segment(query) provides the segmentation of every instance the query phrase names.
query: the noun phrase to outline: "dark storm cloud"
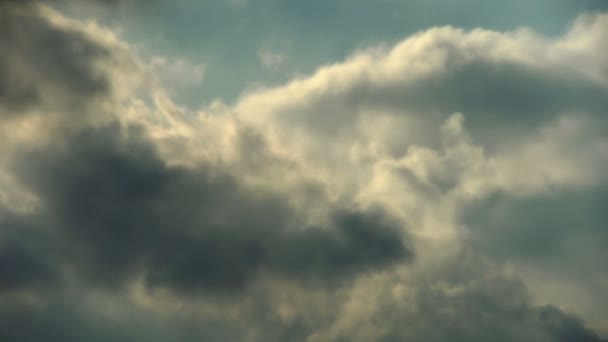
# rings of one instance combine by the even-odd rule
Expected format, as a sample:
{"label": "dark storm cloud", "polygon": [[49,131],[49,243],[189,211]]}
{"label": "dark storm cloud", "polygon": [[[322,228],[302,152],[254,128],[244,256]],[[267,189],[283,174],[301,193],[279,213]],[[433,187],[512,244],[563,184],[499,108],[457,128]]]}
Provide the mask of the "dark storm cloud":
{"label": "dark storm cloud", "polygon": [[[418,280],[411,296],[406,296],[404,300],[389,298],[382,302],[375,318],[384,323],[379,325],[382,332],[376,340],[383,341],[426,341],[431,342],[452,341],[456,342],[475,341],[524,341],[555,342],[578,341],[601,342],[605,341],[589,328],[577,317],[556,307],[535,305],[523,284],[515,278],[509,277],[496,272],[496,264],[482,262],[472,254],[467,252],[448,262],[440,269],[430,273],[423,279]],[[357,338],[359,326],[353,331],[345,332],[342,341],[365,341]],[[368,322],[362,322],[362,332]]]}
{"label": "dark storm cloud", "polygon": [[62,285],[60,273],[55,255],[56,250],[65,247],[57,245],[49,245],[49,241],[54,241],[57,237],[47,228],[52,227],[53,218],[32,212],[27,214],[13,212],[0,206],[0,299],[3,294],[24,291],[55,290]]}
{"label": "dark storm cloud", "polygon": [[57,26],[47,19],[35,7],[25,10],[7,6],[0,14],[0,72],[3,76],[0,80],[0,109],[3,115],[16,115],[23,110],[43,105],[45,110],[69,108],[76,111],[99,96],[107,95],[110,90],[109,77],[98,69],[96,62],[109,56],[110,52],[107,48],[94,41],[81,31]]}
{"label": "dark storm cloud", "polygon": [[4,303],[0,308],[0,339],[9,342],[61,341],[69,342],[82,341],[117,341],[121,342],[136,341],[119,325],[114,326],[105,322],[103,317],[68,306],[56,304],[39,308],[34,307],[22,302]]}
{"label": "dark storm cloud", "polygon": [[137,129],[131,130],[129,139],[119,137],[119,127],[115,125],[82,132],[58,145],[23,156],[16,171],[22,183],[41,198],[50,216],[57,218],[56,235],[67,242],[58,242],[56,250],[68,249],[70,254],[55,257],[73,267],[80,276],[97,284],[116,286],[142,271],[149,286],[167,286],[184,291],[206,290],[231,291],[243,288],[261,272],[268,272],[299,281],[329,283],[411,258],[412,253],[403,243],[398,225],[379,212],[333,209],[330,226],[319,228],[293,227],[293,210],[285,205],[280,197],[247,189],[222,171],[203,166],[197,168],[169,167],[162,162]]}
{"label": "dark storm cloud", "polygon": [[539,309],[535,312],[537,318],[543,325],[550,335],[554,337],[556,341],[561,342],[575,341],[586,342],[599,342],[606,341],[606,339],[600,338],[596,333],[585,327],[582,321],[576,317],[568,315],[557,308],[552,306],[546,306]]}
{"label": "dark storm cloud", "polygon": [[[15,117],[28,110],[43,113],[54,111],[68,118],[49,144],[25,154],[26,146],[16,146],[20,152],[12,164],[15,178],[38,198],[40,205],[26,212],[0,207],[0,337],[8,341],[37,341],[44,339],[67,341],[133,341],[150,340],[142,322],[108,322],[102,315],[77,303],[77,297],[94,288],[122,289],[129,281],[141,276],[146,287],[169,289],[184,296],[200,293],[238,296],[256,278],[269,276],[315,286],[339,286],[360,274],[383,269],[397,263],[411,260],[412,255],[399,225],[380,211],[341,207],[327,208],[330,216],[326,227],[307,227],[302,225],[302,213],[288,206],[284,198],[258,189],[247,188],[225,170],[208,165],[194,167],[168,166],[159,157],[142,128],[130,128],[128,136],[122,136],[119,124],[96,128],[85,128],[83,116],[96,112],[96,100],[111,97],[111,76],[98,67],[98,62],[107,62],[115,52],[81,30],[56,25],[37,7],[14,6],[5,0],[0,23],[0,70],[5,75],[0,82],[0,106],[4,115]],[[170,331],[165,340],[239,340],[233,335],[214,331],[211,335],[200,331],[200,321],[187,328],[174,321],[163,331]],[[20,301],[22,295],[36,302]]]}
{"label": "dark storm cloud", "polygon": [[9,292],[34,288],[40,286],[46,286],[53,285],[56,280],[56,276],[55,271],[52,266],[48,264],[49,260],[45,260],[43,256],[35,254],[31,251],[26,250],[26,245],[9,242],[2,242],[0,245],[0,293],[7,291]]}
{"label": "dark storm cloud", "polygon": [[4,342],[37,342],[41,341],[58,342],[79,342],[83,341],[98,342],[117,341],[115,342],[172,341],[186,342],[195,341],[238,341],[244,338],[234,323],[208,319],[204,323],[186,315],[178,315],[171,317],[151,313],[143,310],[139,311],[123,307],[121,312],[109,314],[104,308],[102,303],[86,304],[86,299],[77,296],[66,298],[60,294],[50,300],[35,304],[19,300],[5,300],[0,307],[0,339]]}
{"label": "dark storm cloud", "polygon": [[[332,297],[325,300],[323,310],[316,314],[315,307],[300,307],[301,316],[285,321],[268,315],[269,308],[261,304],[254,317],[258,317],[249,323],[265,331],[259,340],[270,341],[295,341],[308,340],[312,336],[321,341],[359,342],[374,341],[422,341],[435,342],[452,341],[456,342],[485,341],[509,342],[515,341],[554,342],[579,341],[606,342],[574,314],[550,305],[537,305],[528,293],[525,286],[518,279],[504,275],[494,263],[483,262],[471,253],[461,253],[438,269],[430,270],[421,275],[410,274],[404,277],[370,284],[362,294],[363,298],[356,297],[355,303],[370,303],[363,307],[358,305],[341,307],[342,301]],[[394,295],[400,287],[407,295]],[[326,308],[330,308],[331,313],[327,315]]]}
{"label": "dark storm cloud", "polygon": [[403,321],[405,327],[396,329],[384,337],[382,341],[421,341],[438,342],[447,340],[456,342],[475,341],[532,341],[565,342],[573,341],[598,342],[606,341],[587,327],[575,316],[568,314],[553,306],[536,307],[528,303],[522,288],[508,280],[496,279],[477,288],[468,289],[455,295],[449,295],[435,288],[421,288],[416,295],[415,310],[417,317],[409,317],[410,321]]}
{"label": "dark storm cloud", "polygon": [[[373,339],[380,341],[422,341],[437,342],[448,341],[461,342],[470,341],[606,342],[584,324],[579,318],[552,306],[533,306],[522,284],[514,279],[496,275],[482,266],[472,270],[469,260],[465,257],[457,260],[445,271],[418,282],[413,294],[402,300],[388,296],[375,312],[360,323],[326,336],[320,335],[323,341],[369,341],[363,337],[368,326],[376,327],[379,334]],[[306,307],[297,308],[302,317],[285,321],[271,315],[273,308],[261,297],[255,298],[258,303],[253,316],[243,315],[236,320],[207,318],[202,320],[193,319],[186,314],[155,314],[136,308],[129,309],[111,302],[109,306],[120,307],[121,310],[109,316],[103,306],[81,300],[72,294],[68,299],[55,298],[35,304],[13,299],[0,306],[0,336],[8,341],[38,341],[45,338],[64,342],[81,341],[200,341],[252,340],[257,341],[303,341],[335,324],[342,314],[339,305],[332,305],[332,299],[322,301],[326,311],[331,311],[329,320],[306,319],[306,315],[315,317],[319,314]]]}

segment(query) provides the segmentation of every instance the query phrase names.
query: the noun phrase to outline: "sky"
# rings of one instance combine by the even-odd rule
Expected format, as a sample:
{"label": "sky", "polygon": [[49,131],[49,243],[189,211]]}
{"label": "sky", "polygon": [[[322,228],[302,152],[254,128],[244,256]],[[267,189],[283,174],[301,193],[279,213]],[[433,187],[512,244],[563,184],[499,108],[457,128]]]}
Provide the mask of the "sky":
{"label": "sky", "polygon": [[0,340],[9,342],[276,341],[342,342],[395,341],[483,341],[608,342],[608,176],[608,1],[354,0],[151,0],[0,0],[0,307]]}

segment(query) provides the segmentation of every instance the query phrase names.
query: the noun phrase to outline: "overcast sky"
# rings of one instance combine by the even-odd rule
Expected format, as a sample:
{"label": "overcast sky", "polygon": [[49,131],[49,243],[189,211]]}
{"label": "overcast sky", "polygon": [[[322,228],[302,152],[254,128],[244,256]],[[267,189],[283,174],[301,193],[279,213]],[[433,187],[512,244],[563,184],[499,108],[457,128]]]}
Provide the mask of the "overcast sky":
{"label": "overcast sky", "polygon": [[9,342],[144,341],[340,341],[485,341],[608,342],[608,131],[608,0],[480,1],[348,0],[153,0],[0,0],[0,277],[0,340]]}

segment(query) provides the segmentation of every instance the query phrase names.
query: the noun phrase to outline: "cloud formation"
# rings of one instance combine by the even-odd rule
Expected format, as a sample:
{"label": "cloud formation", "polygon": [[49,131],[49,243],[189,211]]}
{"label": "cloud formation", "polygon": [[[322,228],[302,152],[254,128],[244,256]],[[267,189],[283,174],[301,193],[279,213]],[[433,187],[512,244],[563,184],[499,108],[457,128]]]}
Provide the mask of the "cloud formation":
{"label": "cloud formation", "polygon": [[106,76],[96,68],[97,61],[108,56],[111,52],[104,46],[90,41],[83,32],[69,28],[42,16],[38,10],[26,11],[15,9],[9,9],[2,12],[2,60],[0,64],[4,76],[0,86],[2,99],[3,115],[15,114],[27,110],[29,106],[40,106],[51,107],[51,102],[60,101],[67,105],[85,105],[98,95],[106,95],[110,86]]}
{"label": "cloud formation", "polygon": [[71,244],[60,249],[68,252],[64,259],[76,261],[77,272],[101,284],[116,285],[142,272],[146,282],[153,286],[170,286],[179,290],[194,291],[198,288],[229,291],[242,288],[259,272],[275,272],[286,277],[309,278],[324,282],[410,258],[412,252],[402,243],[398,223],[392,222],[380,213],[331,209],[330,227],[318,228],[295,227],[292,217],[296,215],[279,197],[242,186],[223,171],[203,166],[192,168],[166,166],[155,154],[151,147],[134,132],[127,138],[121,139],[118,125],[78,133],[75,137],[66,139],[57,149],[48,146],[24,156],[16,168],[19,180],[44,203],[50,215],[58,220],[56,233]]}
{"label": "cloud formation", "polygon": [[[538,288],[534,278],[542,269],[556,279],[566,279],[576,294],[585,292],[582,280],[593,274],[593,299],[603,304],[606,273],[601,269],[606,180],[602,171],[608,163],[605,114],[608,83],[606,54],[607,15],[582,16],[563,37],[548,39],[529,30],[503,33],[479,29],[433,28],[408,38],[392,47],[360,51],[344,62],[320,68],[316,73],[276,88],[250,91],[232,105],[216,102],[194,114],[173,101],[164,88],[173,81],[156,82],[154,61],[147,61],[109,29],[95,23],[69,19],[45,5],[14,7],[2,12],[0,69],[8,76],[0,81],[0,128],[6,137],[0,158],[0,337],[10,341],[36,341],[50,336],[60,341],[227,341],[479,341],[606,341],[601,335],[608,311],[557,298],[547,286]],[[586,265],[573,272],[554,261]]]}
{"label": "cloud formation", "polygon": [[[203,165],[193,168],[168,165],[157,156],[152,143],[141,133],[141,127],[126,127],[126,137],[122,137],[118,122],[93,128],[61,128],[62,139],[22,154],[12,161],[17,181],[37,196],[50,216],[57,220],[56,233],[76,246],[79,241],[84,245],[74,248],[92,256],[91,264],[81,268],[102,281],[114,282],[111,278],[133,273],[132,264],[150,264],[150,278],[188,288],[198,285],[221,288],[239,287],[254,273],[267,268],[286,275],[317,274],[320,280],[357,272],[360,267],[378,266],[412,256],[401,241],[397,222],[392,222],[380,212],[370,213],[347,209],[330,209],[329,224],[333,229],[296,227],[291,217],[296,214],[277,196],[245,187],[220,168]],[[55,44],[58,63],[33,75],[27,90],[41,94],[49,89],[36,90],[41,82],[52,82],[57,89],[62,83],[66,93],[87,104],[94,103],[94,96],[109,97],[112,93],[110,82],[102,82],[100,87],[90,86],[96,78],[112,77],[95,64],[96,59],[113,60],[108,47],[82,32],[53,28],[48,16],[57,16],[46,7],[38,11],[10,13],[17,18],[30,17],[44,24],[42,31],[53,33],[62,44]],[[51,107],[34,97],[22,101],[41,110]],[[8,92],[7,112],[12,113],[20,111],[11,101],[21,97]],[[66,104],[57,109],[66,115],[80,115],[75,107]],[[30,58],[14,58],[32,67],[45,67]],[[23,51],[25,57],[42,55],[34,51]],[[28,43],[38,35],[24,32]],[[76,255],[72,259],[86,262],[88,257]],[[70,117],[68,121],[79,121],[78,117]],[[74,50],[85,54],[69,55]],[[55,74],[66,79],[52,79]],[[74,60],[78,63],[65,63]]]}

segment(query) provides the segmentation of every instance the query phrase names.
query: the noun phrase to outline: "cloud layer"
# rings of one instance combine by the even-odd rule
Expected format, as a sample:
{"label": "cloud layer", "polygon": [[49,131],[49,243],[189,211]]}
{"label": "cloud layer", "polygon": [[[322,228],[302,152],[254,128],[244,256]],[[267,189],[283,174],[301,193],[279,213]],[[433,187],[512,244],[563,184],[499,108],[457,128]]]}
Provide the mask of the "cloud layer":
{"label": "cloud layer", "polygon": [[[390,47],[361,50],[342,61],[276,88],[248,91],[235,104],[216,102],[194,113],[170,99],[167,81],[154,65],[111,30],[97,23],[71,19],[44,5],[17,6],[4,1],[0,24],[0,72],[0,130],[6,142],[0,149],[0,337],[8,341],[36,341],[46,338],[64,341],[223,341],[232,340],[255,341],[602,341],[607,327],[604,233],[607,179],[602,171],[608,165],[607,112],[608,104],[607,15],[581,16],[563,36],[549,39],[530,30],[500,32],[442,27],[420,32]],[[555,284],[543,284],[542,277],[554,280]]]}

